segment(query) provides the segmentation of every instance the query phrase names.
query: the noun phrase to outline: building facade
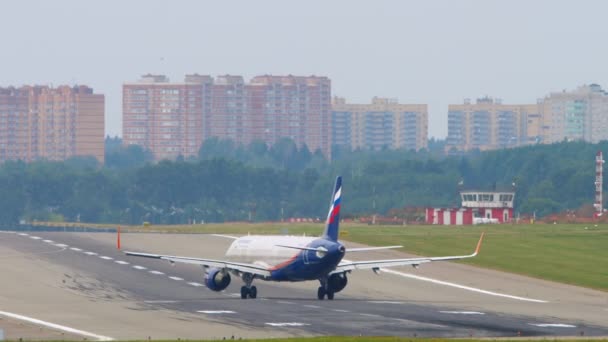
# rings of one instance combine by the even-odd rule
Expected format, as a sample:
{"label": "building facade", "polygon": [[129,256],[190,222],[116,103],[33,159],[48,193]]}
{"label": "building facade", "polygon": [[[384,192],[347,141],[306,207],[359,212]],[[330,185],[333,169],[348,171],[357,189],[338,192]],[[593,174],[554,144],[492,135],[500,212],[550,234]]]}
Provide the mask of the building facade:
{"label": "building facade", "polygon": [[126,144],[137,144],[151,150],[157,160],[196,155],[203,141],[213,137],[232,140],[237,143],[246,145],[255,140],[261,140],[272,146],[279,138],[291,137],[298,146],[306,145],[311,151],[320,150],[326,157],[330,157],[331,82],[327,77],[275,76],[256,76],[247,84],[241,76],[224,75],[216,77],[196,75],[187,75],[184,83],[171,83],[164,75],[145,75],[139,82],[123,84],[123,139]]}
{"label": "building facade", "polygon": [[540,124],[539,105],[507,105],[498,100],[487,97],[477,99],[476,104],[467,99],[461,105],[448,105],[448,135],[446,141],[446,153],[457,153],[477,149],[481,151],[521,146],[535,141],[536,137],[530,137],[530,134],[535,134]]}
{"label": "building facade", "polygon": [[44,159],[49,160],[63,160],[76,156],[94,156],[100,163],[104,162],[105,149],[104,144],[105,125],[104,121],[105,109],[105,99],[103,94],[94,94],[91,88],[84,86],[62,86],[55,88],[44,86],[26,86],[18,88],[12,87],[0,88],[0,161],[17,160],[31,161]]}
{"label": "building facade", "polygon": [[580,140],[596,143],[602,140],[608,140],[608,93],[596,84],[579,86],[575,91],[564,91],[551,93],[542,100],[539,104],[542,112],[543,142],[547,143],[551,143],[563,141]]}
{"label": "building facade", "polygon": [[371,104],[347,104],[344,98],[333,98],[332,109],[331,135],[334,145],[346,147],[352,149],[364,149],[379,150],[384,148],[416,150],[427,148],[428,144],[428,109],[426,104],[399,104],[396,99],[379,98],[373,97]]}

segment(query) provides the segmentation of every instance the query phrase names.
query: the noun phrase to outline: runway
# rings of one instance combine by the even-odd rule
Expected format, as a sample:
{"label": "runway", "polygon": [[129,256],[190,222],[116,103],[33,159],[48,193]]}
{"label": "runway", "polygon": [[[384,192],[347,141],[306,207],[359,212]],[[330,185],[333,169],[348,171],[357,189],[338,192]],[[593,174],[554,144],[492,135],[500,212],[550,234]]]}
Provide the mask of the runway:
{"label": "runway", "polygon": [[[0,287],[14,286],[10,297],[0,297],[0,310],[14,310],[55,321],[116,339],[153,338],[238,338],[322,335],[450,337],[581,336],[608,336],[608,294],[600,292],[451,263],[425,265],[419,270],[399,267],[376,276],[373,272],[355,271],[349,278],[349,285],[331,301],[316,300],[317,282],[279,283],[257,282],[259,299],[240,300],[239,292],[242,282],[234,277],[228,290],[218,293],[208,290],[203,284],[203,270],[193,265],[172,265],[161,261],[126,256],[115,248],[115,234],[99,233],[24,233],[0,234],[0,259],[4,266],[3,273],[11,278]],[[178,255],[220,258],[231,241],[218,236],[178,234],[122,234],[123,249]],[[383,251],[356,256],[367,259],[404,257],[403,252]]]}

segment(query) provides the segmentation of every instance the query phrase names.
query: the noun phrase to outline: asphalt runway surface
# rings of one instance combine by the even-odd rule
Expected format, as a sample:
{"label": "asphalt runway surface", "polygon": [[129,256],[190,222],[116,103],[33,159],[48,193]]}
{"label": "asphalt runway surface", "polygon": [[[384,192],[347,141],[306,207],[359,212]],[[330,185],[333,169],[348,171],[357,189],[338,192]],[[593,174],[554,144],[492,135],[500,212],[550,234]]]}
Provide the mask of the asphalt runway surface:
{"label": "asphalt runway surface", "polygon": [[[452,263],[436,263],[424,265],[418,270],[399,268],[376,275],[370,271],[354,271],[349,277],[349,285],[332,301],[315,299],[318,282],[290,283],[255,282],[259,298],[242,300],[239,293],[242,281],[233,277],[228,290],[217,293],[203,286],[203,270],[195,265],[171,264],[158,260],[126,256],[116,249],[116,235],[107,233],[22,232],[0,234],[0,258],[5,279],[0,287],[11,295],[0,298],[0,310],[17,312],[116,339],[151,338],[244,338],[321,335],[443,337],[590,336],[608,336],[608,294],[601,292]],[[211,235],[186,234],[122,234],[123,250],[221,259],[231,240]],[[409,256],[395,251],[357,253],[357,259],[395,258]]]}

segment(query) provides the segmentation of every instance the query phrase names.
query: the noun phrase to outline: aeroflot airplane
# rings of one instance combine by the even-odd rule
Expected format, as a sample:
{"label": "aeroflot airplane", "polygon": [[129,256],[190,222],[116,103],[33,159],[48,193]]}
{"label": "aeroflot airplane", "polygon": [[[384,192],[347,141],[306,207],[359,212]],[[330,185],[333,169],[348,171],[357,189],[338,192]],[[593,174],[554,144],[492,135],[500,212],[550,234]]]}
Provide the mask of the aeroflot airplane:
{"label": "aeroflot airplane", "polygon": [[231,281],[231,274],[242,279],[245,285],[241,287],[241,299],[257,298],[257,288],[251,284],[256,279],[267,281],[298,281],[317,280],[321,283],[317,293],[319,301],[326,298],[333,301],[335,292],[340,292],[347,284],[347,273],[357,269],[370,269],[377,273],[381,267],[411,265],[417,268],[420,264],[436,261],[454,260],[475,257],[479,251],[483,237],[483,233],[473,254],[462,256],[430,257],[363,261],[343,261],[344,254],[349,253],[401,247],[397,246],[357,248],[347,248],[338,240],[342,187],[341,177],[337,177],[324,232],[322,236],[318,238],[299,236],[256,236],[228,237],[234,239],[226,254],[227,260],[220,260],[131,252],[124,252],[128,255],[166,260],[172,263],[178,262],[199,265],[205,270],[205,285],[213,291],[221,291],[227,288]]}

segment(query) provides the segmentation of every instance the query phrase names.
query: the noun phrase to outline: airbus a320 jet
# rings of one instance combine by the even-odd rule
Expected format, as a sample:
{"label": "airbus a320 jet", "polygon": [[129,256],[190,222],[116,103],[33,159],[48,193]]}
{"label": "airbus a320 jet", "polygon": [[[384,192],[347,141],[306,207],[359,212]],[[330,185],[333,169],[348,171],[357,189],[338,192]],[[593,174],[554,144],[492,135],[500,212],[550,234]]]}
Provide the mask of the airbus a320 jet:
{"label": "airbus a320 jet", "polygon": [[355,270],[370,269],[377,273],[381,268],[408,265],[417,267],[421,264],[436,261],[456,260],[474,257],[478,254],[483,237],[483,232],[473,254],[460,256],[429,257],[360,261],[343,261],[345,254],[350,253],[402,247],[398,246],[347,248],[338,240],[342,190],[342,179],[339,175],[336,180],[332,195],[325,229],[321,237],[254,235],[240,237],[224,236],[234,239],[226,253],[226,260],[222,260],[132,252],[126,251],[127,255],[165,260],[174,263],[184,263],[202,266],[205,273],[205,285],[212,291],[222,291],[230,285],[232,276],[242,279],[241,299],[257,298],[257,288],[253,284],[254,280],[296,282],[314,280],[321,282],[316,295],[319,300],[327,299],[333,300],[335,294],[347,286],[347,274]]}

